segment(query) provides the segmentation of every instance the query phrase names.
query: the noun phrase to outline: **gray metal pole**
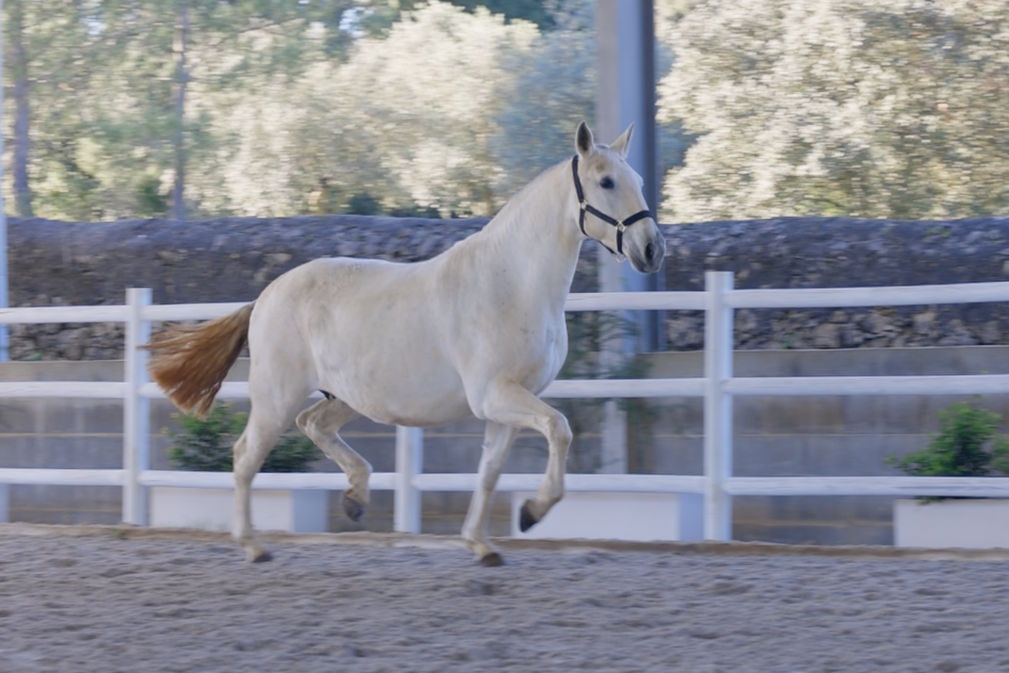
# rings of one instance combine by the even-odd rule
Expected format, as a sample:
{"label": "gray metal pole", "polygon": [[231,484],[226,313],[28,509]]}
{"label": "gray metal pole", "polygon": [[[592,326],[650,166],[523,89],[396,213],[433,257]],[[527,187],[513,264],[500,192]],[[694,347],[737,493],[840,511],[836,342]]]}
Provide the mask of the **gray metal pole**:
{"label": "gray metal pole", "polygon": [[[596,137],[603,142],[611,142],[633,121],[635,130],[627,161],[644,179],[644,194],[650,208],[657,209],[659,188],[655,115],[655,82],[654,11],[653,0],[596,0],[597,64]],[[599,274],[600,290],[604,292],[663,290],[662,272],[646,276],[635,271],[627,264],[619,265],[608,252],[599,247]],[[636,342],[628,350],[648,351],[662,350],[664,345],[663,319],[655,312],[636,312],[627,316],[636,324],[638,332]]]}
{"label": "gray metal pole", "polygon": [[[9,304],[8,297],[8,267],[7,222],[2,191],[0,191],[0,309],[7,308]],[[0,325],[0,362],[8,361],[9,357],[9,334],[8,325]],[[2,36],[4,27],[2,21],[2,0],[0,0],[0,77],[3,72],[3,47]],[[0,80],[0,128],[2,128],[3,92],[2,80]],[[4,146],[3,135],[0,131],[0,156],[3,156]],[[2,183],[3,173],[2,161],[0,164],[0,183]]]}
{"label": "gray metal pole", "polygon": [[[633,121],[635,129],[628,155],[628,162],[644,179],[644,193],[650,208],[657,208],[657,175],[654,106],[655,89],[653,0],[596,0],[597,63],[596,120],[595,137],[602,142],[612,142]],[[622,312],[622,317],[636,325],[637,337],[617,340],[602,346],[601,363],[607,369],[619,364],[637,351],[659,350],[662,346],[660,325],[665,322],[656,318],[654,312]],[[603,407],[601,472],[626,473],[629,465],[627,445],[627,417],[614,400],[608,400]],[[663,287],[655,283],[658,275],[646,276],[635,271],[627,264],[619,264],[608,251],[598,246],[598,287],[602,292],[643,291]]]}
{"label": "gray metal pole", "polygon": [[[8,307],[7,223],[4,208],[2,190],[0,190],[0,309]],[[3,91],[2,77],[3,69],[3,37],[2,0],[0,0],[0,129],[2,129]],[[0,487],[0,522],[9,522],[9,487],[3,483]],[[8,361],[9,357],[9,338],[8,325],[0,325],[0,362]],[[0,157],[2,157],[4,148],[2,131],[0,134]],[[3,172],[2,162],[0,162],[0,184],[2,184]]]}

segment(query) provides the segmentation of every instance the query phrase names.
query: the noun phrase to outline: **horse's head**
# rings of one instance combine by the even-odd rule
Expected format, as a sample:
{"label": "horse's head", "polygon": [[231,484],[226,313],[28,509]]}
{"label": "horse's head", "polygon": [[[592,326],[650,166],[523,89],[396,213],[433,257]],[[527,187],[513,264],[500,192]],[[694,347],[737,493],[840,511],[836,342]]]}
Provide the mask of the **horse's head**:
{"label": "horse's head", "polygon": [[627,257],[635,269],[645,273],[654,273],[660,268],[665,252],[665,240],[642,194],[642,179],[626,161],[633,130],[633,124],[609,146],[595,144],[592,133],[585,122],[581,122],[576,132],[576,155],[572,161],[574,180],[580,208],[579,223],[583,233],[599,242],[620,257]]}

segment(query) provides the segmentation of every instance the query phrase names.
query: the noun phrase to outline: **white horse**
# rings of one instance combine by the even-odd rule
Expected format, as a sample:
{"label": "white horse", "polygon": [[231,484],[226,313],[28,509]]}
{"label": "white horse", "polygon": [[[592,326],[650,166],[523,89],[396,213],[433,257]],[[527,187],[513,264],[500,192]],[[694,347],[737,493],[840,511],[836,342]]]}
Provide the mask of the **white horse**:
{"label": "white horse", "polygon": [[[583,240],[592,237],[641,272],[657,272],[665,254],[665,241],[643,198],[640,177],[625,161],[633,127],[629,127],[611,146],[597,145],[584,121],[576,128],[576,156],[545,171],[512,198],[484,228],[432,259],[409,264],[347,258],[318,259],[293,269],[273,281],[254,302],[227,316],[192,327],[171,327],[151,339],[149,373],[181,411],[205,414],[246,341],[251,355],[249,382],[251,409],[247,426],[234,446],[235,510],[233,536],[251,562],[270,558],[256,539],[250,518],[250,484],[278,438],[296,416],[298,427],[346,472],[350,486],[342,498],[348,517],[358,520],[369,501],[370,465],[337,434],[343,425],[362,415],[381,423],[420,427],[444,424],[472,415],[487,422],[477,486],[461,534],[482,565],[501,565],[502,559],[486,538],[491,498],[511,443],[522,427],[541,432],[549,442],[548,465],[536,499],[525,502],[520,514],[523,531],[540,521],[562,496],[566,457],[572,435],[566,418],[538,398],[562,367],[568,349],[564,310]],[[313,390],[322,391],[326,398],[298,413]]]}

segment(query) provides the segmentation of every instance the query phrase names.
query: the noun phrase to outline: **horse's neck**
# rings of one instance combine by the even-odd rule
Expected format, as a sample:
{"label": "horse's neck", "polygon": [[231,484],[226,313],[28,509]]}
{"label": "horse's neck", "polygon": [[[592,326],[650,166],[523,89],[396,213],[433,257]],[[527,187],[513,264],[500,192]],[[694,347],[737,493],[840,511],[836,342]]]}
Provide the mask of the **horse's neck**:
{"label": "horse's neck", "polygon": [[563,162],[542,173],[511,199],[483,230],[472,238],[483,254],[495,256],[498,268],[506,269],[505,273],[515,274],[508,282],[537,288],[537,292],[549,298],[551,305],[559,310],[563,307],[572,282],[582,242],[576,219],[577,209],[569,162]]}

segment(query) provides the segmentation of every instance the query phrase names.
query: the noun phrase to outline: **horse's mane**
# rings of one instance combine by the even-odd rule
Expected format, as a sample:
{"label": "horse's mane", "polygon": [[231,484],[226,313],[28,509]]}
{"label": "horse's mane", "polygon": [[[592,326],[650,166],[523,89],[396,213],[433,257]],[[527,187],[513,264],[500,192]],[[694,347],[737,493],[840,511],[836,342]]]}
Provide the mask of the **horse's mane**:
{"label": "horse's mane", "polygon": [[563,207],[559,198],[563,198],[565,185],[564,176],[568,176],[570,161],[564,161],[545,169],[512,196],[482,230],[456,243],[442,254],[452,255],[483,250],[482,254],[501,255],[506,250],[524,250],[540,244],[545,235],[549,235],[543,228],[563,226],[562,218],[558,217],[558,210]]}
{"label": "horse's mane", "polygon": [[541,201],[556,196],[556,191],[542,189],[551,178],[560,178],[554,174],[562,169],[567,170],[570,163],[568,159],[545,169],[525,185],[511,197],[485,227],[485,229],[506,226],[506,223],[519,222],[528,219],[528,215],[542,212],[543,208]]}

